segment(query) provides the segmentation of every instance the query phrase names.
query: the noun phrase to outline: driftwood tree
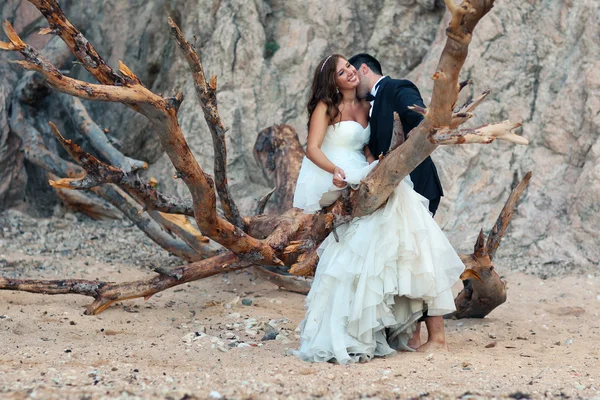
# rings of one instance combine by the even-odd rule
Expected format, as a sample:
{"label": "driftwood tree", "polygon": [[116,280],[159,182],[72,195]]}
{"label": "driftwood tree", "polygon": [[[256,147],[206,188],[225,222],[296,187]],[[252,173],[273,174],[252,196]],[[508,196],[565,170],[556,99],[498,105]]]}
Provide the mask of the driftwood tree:
{"label": "driftwood tree", "polygon": [[[193,46],[188,43],[175,23],[169,19],[172,34],[188,63],[195,83],[196,93],[212,136],[215,154],[214,179],[200,168],[184,138],[176,116],[184,96],[162,97],[151,92],[125,64],[120,61],[118,73],[107,65],[91,44],[67,19],[56,0],[29,0],[47,19],[50,26],[39,33],[56,35],[66,44],[69,50],[100,84],[92,84],[71,78],[61,73],[54,64],[60,61],[52,51],[46,56],[24,43],[7,21],[3,27],[9,41],[0,43],[0,49],[20,53],[23,59],[14,61],[29,71],[20,84],[21,98],[13,109],[12,126],[24,139],[27,158],[59,178],[51,179],[51,185],[61,190],[88,190],[112,204],[133,221],[157,243],[191,263],[172,269],[156,267],[157,276],[135,282],[117,283],[73,279],[49,281],[0,278],[0,289],[52,294],[78,294],[94,297],[94,302],[87,307],[86,314],[100,313],[117,301],[141,297],[147,299],[158,292],[177,285],[223,272],[252,267],[262,276],[289,290],[306,292],[311,282],[301,277],[278,274],[271,267],[288,267],[293,275],[312,275],[318,260],[316,248],[337,225],[375,211],[385,202],[397,184],[440,145],[454,144],[489,143],[497,139],[525,145],[528,141],[512,132],[521,125],[507,121],[474,129],[459,129],[487,93],[454,111],[459,92],[466,83],[459,83],[458,79],[475,26],[493,6],[494,0],[465,0],[459,7],[451,0],[444,0],[452,16],[447,32],[448,38],[435,74],[432,100],[428,109],[412,108],[425,116],[423,122],[375,168],[356,191],[348,191],[337,202],[319,214],[306,215],[291,207],[293,184],[304,153],[292,128],[284,125],[268,128],[259,134],[255,147],[255,158],[273,184],[279,214],[242,217],[228,189],[226,166],[225,128],[219,115],[216,96],[217,80],[215,76],[207,80],[200,59]],[[188,202],[160,193],[151,182],[141,178],[134,172],[145,164],[127,158],[113,149],[76,100],[61,96],[61,103],[69,110],[81,131],[86,132],[98,158],[65,137],[52,125],[56,138],[78,164],[66,161],[44,147],[21,105],[27,93],[39,93],[42,82],[67,96],[96,101],[119,102],[150,119],[165,151],[177,172],[175,176],[187,185],[193,201]],[[202,234],[192,227],[187,217],[192,217]],[[206,242],[208,237],[221,246],[217,249]],[[217,195],[224,215],[217,213]],[[262,206],[269,200],[265,195]]]}

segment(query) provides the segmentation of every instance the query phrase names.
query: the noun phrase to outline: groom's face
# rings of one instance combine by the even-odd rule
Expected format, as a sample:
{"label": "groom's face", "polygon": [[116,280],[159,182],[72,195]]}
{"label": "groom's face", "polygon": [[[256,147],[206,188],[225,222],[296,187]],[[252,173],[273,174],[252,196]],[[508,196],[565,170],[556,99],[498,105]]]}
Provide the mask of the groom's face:
{"label": "groom's face", "polygon": [[368,84],[368,80],[365,74],[365,73],[369,72],[367,71],[368,67],[364,64],[362,64],[357,70],[357,74],[360,81],[357,87],[357,96],[360,98],[364,99],[370,91],[369,85]]}

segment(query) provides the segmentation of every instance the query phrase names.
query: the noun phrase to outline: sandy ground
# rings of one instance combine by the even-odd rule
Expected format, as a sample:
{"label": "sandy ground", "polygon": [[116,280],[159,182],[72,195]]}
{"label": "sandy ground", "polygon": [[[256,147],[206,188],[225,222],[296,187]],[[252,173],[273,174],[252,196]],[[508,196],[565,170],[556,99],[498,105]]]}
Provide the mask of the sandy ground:
{"label": "sandy ground", "polygon": [[[600,276],[584,274],[543,279],[518,272],[505,273],[509,288],[508,301],[483,320],[445,321],[450,354],[400,353],[395,357],[349,366],[304,363],[288,353],[299,345],[295,329],[302,318],[304,296],[279,290],[273,284],[255,279],[250,271],[240,271],[185,284],[156,295],[146,302],[140,299],[119,303],[98,316],[82,315],[91,298],[73,295],[52,296],[17,292],[0,292],[0,398],[16,399],[27,398],[171,398],[326,398],[493,397],[532,398],[541,397],[600,398]],[[124,230],[121,225],[84,221],[75,229],[68,226],[53,230],[62,220],[34,220],[13,216],[1,219],[4,226],[0,242],[0,275],[38,278],[78,277],[117,281],[133,280],[151,274],[140,265],[152,258],[166,264],[178,261],[156,249],[140,253],[139,247],[153,248],[134,228],[123,244],[110,235],[111,229]],[[36,232],[23,240],[24,232],[42,223],[46,228],[43,247]],[[48,248],[61,242],[66,248],[54,253]],[[275,340],[262,340],[265,335]]]}

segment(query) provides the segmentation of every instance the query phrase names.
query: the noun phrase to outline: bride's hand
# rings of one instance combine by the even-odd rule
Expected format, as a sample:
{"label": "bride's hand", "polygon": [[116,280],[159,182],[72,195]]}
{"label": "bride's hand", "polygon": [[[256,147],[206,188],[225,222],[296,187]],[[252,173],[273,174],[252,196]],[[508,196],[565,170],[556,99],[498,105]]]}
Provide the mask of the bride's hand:
{"label": "bride's hand", "polygon": [[347,185],[347,182],[345,181],[346,177],[344,171],[340,168],[336,166],[333,173],[333,183],[336,187],[343,188]]}

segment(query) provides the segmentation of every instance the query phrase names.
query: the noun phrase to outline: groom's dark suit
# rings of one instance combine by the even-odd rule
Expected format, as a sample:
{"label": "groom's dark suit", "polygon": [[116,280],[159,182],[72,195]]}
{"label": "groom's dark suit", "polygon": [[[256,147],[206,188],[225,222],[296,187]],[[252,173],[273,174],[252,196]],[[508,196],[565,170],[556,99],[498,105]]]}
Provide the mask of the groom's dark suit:
{"label": "groom's dark suit", "polygon": [[[379,81],[378,86],[370,119],[371,135],[368,148],[376,159],[381,154],[386,154],[390,146],[393,133],[393,113],[397,112],[401,120],[406,139],[410,131],[424,119],[422,115],[409,109],[408,106],[417,105],[426,108],[416,86],[408,80],[397,80],[386,77]],[[410,175],[415,191],[430,200],[430,210],[434,215],[443,192],[436,168],[431,158],[427,157],[424,161],[413,170]]]}

